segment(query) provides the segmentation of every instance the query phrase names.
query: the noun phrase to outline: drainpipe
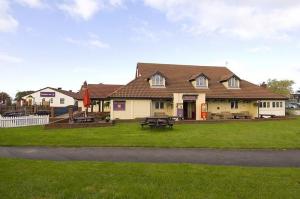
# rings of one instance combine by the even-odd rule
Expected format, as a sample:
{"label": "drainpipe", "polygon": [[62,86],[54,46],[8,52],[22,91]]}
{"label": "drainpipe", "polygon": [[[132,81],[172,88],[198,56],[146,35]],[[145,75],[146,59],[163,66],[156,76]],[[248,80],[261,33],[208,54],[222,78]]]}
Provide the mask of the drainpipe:
{"label": "drainpipe", "polygon": [[258,119],[260,114],[260,108],[259,110],[260,106],[260,101],[257,101],[258,111]]}

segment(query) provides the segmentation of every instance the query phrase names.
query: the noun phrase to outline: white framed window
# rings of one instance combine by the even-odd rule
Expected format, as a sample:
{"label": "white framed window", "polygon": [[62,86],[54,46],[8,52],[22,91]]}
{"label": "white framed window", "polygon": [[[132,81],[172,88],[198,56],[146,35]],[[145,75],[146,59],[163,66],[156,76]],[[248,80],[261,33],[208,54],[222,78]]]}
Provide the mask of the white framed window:
{"label": "white framed window", "polygon": [[[259,108],[270,108],[271,106],[271,102],[265,101],[261,101],[259,104]],[[274,104],[273,103],[273,105],[274,105]]]}
{"label": "white framed window", "polygon": [[65,104],[65,99],[64,98],[60,98],[60,104]]}
{"label": "white framed window", "polygon": [[197,87],[204,88],[202,87],[206,88],[207,86],[206,79],[207,78],[203,76],[199,76],[196,80],[196,87]]}
{"label": "white framed window", "polygon": [[164,102],[158,101],[157,101],[155,103],[155,109],[159,110],[160,109],[164,109]]}
{"label": "white framed window", "polygon": [[228,87],[231,88],[239,88],[239,80],[237,78],[233,77],[229,79],[228,82]]}
{"label": "white framed window", "polygon": [[152,86],[161,86],[159,87],[164,86],[165,86],[165,81],[164,77],[160,76],[162,75],[157,74],[153,76],[152,79]]}

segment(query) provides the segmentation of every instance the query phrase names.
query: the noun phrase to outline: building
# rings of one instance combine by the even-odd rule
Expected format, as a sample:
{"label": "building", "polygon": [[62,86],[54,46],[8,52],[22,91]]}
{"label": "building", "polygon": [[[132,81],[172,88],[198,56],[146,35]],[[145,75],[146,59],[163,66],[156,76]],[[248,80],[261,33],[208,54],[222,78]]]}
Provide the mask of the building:
{"label": "building", "polygon": [[55,89],[57,88],[46,87],[46,88],[41,89],[31,94],[24,96],[22,99],[21,105],[23,106],[25,105],[30,106],[34,105],[45,106],[60,108],[66,107],[71,105],[73,106],[77,106],[77,97],[78,93],[75,93],[71,91],[67,91],[60,88]]}
{"label": "building", "polygon": [[[99,83],[101,84],[88,84],[87,86],[89,90],[91,102],[91,105],[89,109],[88,107],[88,112],[110,112],[110,104],[109,95],[111,94],[118,89],[124,85],[115,85],[105,84]],[[77,97],[79,110],[80,109],[85,111],[85,107],[83,105],[83,92],[82,90],[83,86],[82,86]]]}
{"label": "building", "polygon": [[[182,65],[163,64],[137,63],[136,74],[135,79],[117,90],[111,96],[111,119],[132,119],[159,115],[180,116],[187,120],[202,120],[209,115],[228,114],[237,114],[242,113],[247,114],[253,118],[261,114],[281,116],[285,116],[285,103],[286,97],[271,92],[265,88],[256,85],[244,80],[225,67],[200,66]],[[207,112],[207,116],[203,113]]]}
{"label": "building", "polygon": [[296,93],[292,94],[291,95],[291,99],[289,99],[293,102],[295,102],[300,103],[300,91],[299,89]]}

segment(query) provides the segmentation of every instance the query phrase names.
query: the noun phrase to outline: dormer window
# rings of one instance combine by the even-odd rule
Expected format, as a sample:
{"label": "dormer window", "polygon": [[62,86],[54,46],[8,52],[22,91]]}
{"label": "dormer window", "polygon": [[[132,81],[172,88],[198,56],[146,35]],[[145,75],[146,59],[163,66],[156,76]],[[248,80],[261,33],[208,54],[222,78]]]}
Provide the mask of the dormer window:
{"label": "dormer window", "polygon": [[208,88],[208,84],[209,78],[203,73],[198,74],[200,73],[196,74],[190,77],[189,81],[190,81],[192,85],[196,88],[201,88],[199,89],[203,88],[206,89]]}
{"label": "dormer window", "polygon": [[158,74],[157,74],[153,76],[152,79],[152,86],[157,87],[164,87],[165,85],[165,78]]}
{"label": "dormer window", "polygon": [[231,88],[239,88],[239,80],[235,77],[233,77],[229,79],[228,82],[228,87]]}
{"label": "dormer window", "polygon": [[207,88],[207,78],[203,76],[199,76],[196,80],[196,87],[203,88]]}

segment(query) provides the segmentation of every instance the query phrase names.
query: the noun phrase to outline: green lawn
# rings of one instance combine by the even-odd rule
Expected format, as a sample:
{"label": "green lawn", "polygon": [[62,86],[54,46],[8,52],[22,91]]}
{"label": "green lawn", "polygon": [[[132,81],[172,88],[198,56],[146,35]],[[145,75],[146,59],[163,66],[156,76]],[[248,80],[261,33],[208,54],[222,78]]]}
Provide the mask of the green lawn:
{"label": "green lawn", "polygon": [[279,198],[299,198],[300,194],[300,169],[292,168],[258,168],[236,167],[209,166],[186,164],[153,164],[131,163],[107,163],[85,162],[62,162],[40,161],[13,159],[0,159],[0,194],[1,198],[10,199],[17,199],[21,198],[28,199],[35,199],[86,198],[153,198],[157,199],[162,198],[241,198],[245,199],[250,198],[268,198],[272,199]]}
{"label": "green lawn", "polygon": [[281,149],[286,148],[300,148],[300,117],[294,120],[274,121],[252,122],[237,122],[213,124],[195,124],[175,125],[174,130],[164,129],[160,130],[154,129],[141,129],[138,123],[133,123],[119,124],[113,127],[97,128],[45,130],[41,127],[12,128],[8,129],[0,129],[0,146],[92,146],[119,146],[142,147],[194,147],[217,148],[277,148]]}

